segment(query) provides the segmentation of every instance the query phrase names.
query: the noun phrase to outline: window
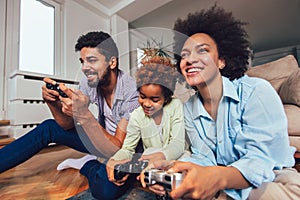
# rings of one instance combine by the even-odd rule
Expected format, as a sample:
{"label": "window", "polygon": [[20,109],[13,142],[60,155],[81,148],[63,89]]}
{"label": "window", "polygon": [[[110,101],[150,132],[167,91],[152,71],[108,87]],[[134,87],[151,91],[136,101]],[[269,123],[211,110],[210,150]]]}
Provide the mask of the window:
{"label": "window", "polygon": [[59,61],[59,52],[55,52],[59,49],[57,44],[59,44],[59,25],[59,4],[58,4],[51,0],[21,0],[20,5],[20,27],[19,60],[19,70],[53,75],[56,73],[55,67]]}
{"label": "window", "polygon": [[144,55],[144,51],[140,48],[137,48],[137,66],[139,69],[142,65],[141,62]]}

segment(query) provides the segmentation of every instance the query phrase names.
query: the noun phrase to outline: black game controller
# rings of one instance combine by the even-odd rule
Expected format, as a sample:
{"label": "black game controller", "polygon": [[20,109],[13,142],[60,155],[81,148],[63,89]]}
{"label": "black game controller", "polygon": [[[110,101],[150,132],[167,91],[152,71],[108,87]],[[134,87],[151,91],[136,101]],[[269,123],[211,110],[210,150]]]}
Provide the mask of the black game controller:
{"label": "black game controller", "polygon": [[59,84],[58,83],[54,85],[50,83],[46,83],[46,88],[57,91],[59,94],[61,96],[65,98],[69,97],[59,88]]}
{"label": "black game controller", "polygon": [[130,174],[140,174],[148,165],[148,161],[144,160],[140,161],[135,160],[137,159],[132,159],[131,161],[126,163],[120,164],[115,165],[114,170],[114,179],[117,180],[121,180],[125,175]]}
{"label": "black game controller", "polygon": [[171,173],[163,170],[155,169],[150,169],[144,172],[145,177],[144,180],[147,185],[151,185],[156,184],[162,185],[166,190],[167,191],[171,191],[176,188],[181,184],[184,177],[184,174],[182,173],[176,172],[178,173]]}

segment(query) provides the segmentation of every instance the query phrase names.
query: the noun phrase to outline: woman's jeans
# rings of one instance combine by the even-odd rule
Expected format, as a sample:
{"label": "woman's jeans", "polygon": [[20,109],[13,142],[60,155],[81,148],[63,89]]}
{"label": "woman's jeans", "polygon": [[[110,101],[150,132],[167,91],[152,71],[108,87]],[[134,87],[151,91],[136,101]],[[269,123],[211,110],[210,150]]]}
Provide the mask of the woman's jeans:
{"label": "woman's jeans", "polygon": [[[36,154],[44,148],[48,146],[49,143],[55,143],[67,146],[81,152],[97,155],[97,152],[89,140],[87,136],[81,127],[77,127],[66,131],[57,124],[55,120],[50,119],[43,122],[33,130],[6,146],[0,149],[0,173],[1,173],[22,163]],[[96,160],[92,160],[85,164],[80,171],[82,174],[88,178],[90,190],[95,198],[102,199],[113,199],[122,195],[132,184],[135,179],[133,177],[129,178],[125,185],[126,186],[119,187],[108,180],[105,164],[102,164]]]}

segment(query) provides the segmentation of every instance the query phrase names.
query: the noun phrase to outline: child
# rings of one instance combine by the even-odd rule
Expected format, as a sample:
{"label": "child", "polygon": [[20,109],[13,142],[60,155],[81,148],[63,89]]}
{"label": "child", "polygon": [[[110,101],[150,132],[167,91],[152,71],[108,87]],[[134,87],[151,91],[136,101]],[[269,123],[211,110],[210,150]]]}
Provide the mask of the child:
{"label": "child", "polygon": [[184,153],[185,145],[185,135],[183,113],[183,106],[181,101],[172,97],[175,88],[176,78],[176,71],[174,67],[172,67],[156,63],[148,63],[139,68],[136,74],[136,79],[139,96],[138,100],[140,105],[137,109],[133,111],[130,117],[127,129],[127,134],[121,149],[114,154],[107,164],[107,171],[109,179],[117,185],[123,185],[127,179],[127,176],[120,180],[114,180],[114,165],[130,160],[135,152],[135,149],[141,137],[143,145],[145,151],[140,160],[146,160],[150,163],[156,160],[170,160],[177,159]]}

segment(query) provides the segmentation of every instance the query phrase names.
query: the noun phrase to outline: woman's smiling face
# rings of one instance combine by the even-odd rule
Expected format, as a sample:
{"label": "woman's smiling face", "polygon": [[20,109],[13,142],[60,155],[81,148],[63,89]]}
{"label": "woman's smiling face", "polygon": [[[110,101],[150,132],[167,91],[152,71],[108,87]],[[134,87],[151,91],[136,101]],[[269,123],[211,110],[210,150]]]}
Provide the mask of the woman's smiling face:
{"label": "woman's smiling face", "polygon": [[225,65],[224,60],[219,58],[217,46],[215,42],[209,35],[202,33],[197,33],[188,38],[184,44],[181,53],[180,69],[188,84],[191,86],[207,85],[219,75],[220,75],[219,69],[222,69]]}

